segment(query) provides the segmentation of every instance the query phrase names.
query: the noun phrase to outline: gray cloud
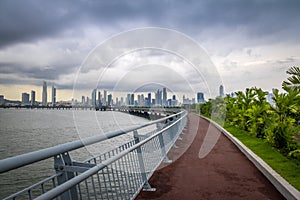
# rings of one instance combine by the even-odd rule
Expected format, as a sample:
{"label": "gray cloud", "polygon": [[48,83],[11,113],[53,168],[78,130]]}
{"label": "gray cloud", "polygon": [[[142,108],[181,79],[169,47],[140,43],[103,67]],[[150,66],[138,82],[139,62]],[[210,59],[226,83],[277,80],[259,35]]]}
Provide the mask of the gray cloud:
{"label": "gray cloud", "polygon": [[24,2],[12,0],[2,0],[0,4],[0,46],[9,45],[13,43],[30,41],[45,37],[54,37],[63,33],[68,30],[73,34],[75,34],[87,25],[91,24],[101,27],[112,26],[119,27],[131,21],[143,21],[145,26],[160,26],[172,28],[192,34],[198,33],[210,28],[223,27],[231,30],[232,32],[241,31],[249,37],[268,37],[273,38],[274,35],[290,35],[289,39],[298,40],[300,20],[299,14],[300,2],[296,0],[280,1],[171,1],[160,1],[159,3],[155,1],[82,1],[41,1],[31,0]]}

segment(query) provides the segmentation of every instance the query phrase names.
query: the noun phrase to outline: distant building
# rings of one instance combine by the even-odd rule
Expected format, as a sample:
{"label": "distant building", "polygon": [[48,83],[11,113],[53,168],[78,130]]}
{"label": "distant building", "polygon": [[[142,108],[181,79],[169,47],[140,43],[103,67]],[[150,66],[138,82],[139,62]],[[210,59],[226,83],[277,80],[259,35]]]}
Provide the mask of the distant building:
{"label": "distant building", "polygon": [[97,93],[97,89],[94,89],[92,92],[92,100],[91,98],[92,102],[92,106],[95,107],[96,107],[96,101]]}
{"label": "distant building", "polygon": [[101,97],[102,99],[101,94],[101,92],[99,90],[98,95],[98,106],[100,106],[101,108],[102,104]]}
{"label": "distant building", "polygon": [[150,108],[151,104],[151,93],[148,93],[147,103],[147,107],[148,105]]}
{"label": "distant building", "polygon": [[29,105],[30,105],[29,102],[29,94],[27,93],[22,93],[22,105],[26,105],[24,106]]}
{"label": "distant building", "polygon": [[107,105],[107,92],[108,91],[104,90],[104,95],[103,104],[106,105]]}
{"label": "distant building", "polygon": [[162,105],[165,106],[167,105],[167,89],[165,88],[163,88],[162,95]]}
{"label": "distant building", "polygon": [[5,101],[4,96],[2,95],[0,95],[0,105],[4,105]]}
{"label": "distant building", "polygon": [[47,84],[45,80],[43,83],[42,99],[42,104],[43,106],[47,106]]}
{"label": "distant building", "polygon": [[155,95],[155,104],[158,105],[162,105],[162,91],[161,91],[158,89]]}
{"label": "distant building", "polygon": [[134,106],[135,104],[134,98],[134,94],[131,94],[130,103],[130,105]]}
{"label": "distant building", "polygon": [[31,93],[31,104],[32,106],[36,105],[35,94],[36,96],[35,91],[32,90]]}
{"label": "distant building", "polygon": [[127,106],[130,105],[131,95],[129,94],[127,94],[126,103]]}
{"label": "distant building", "polygon": [[52,107],[55,107],[56,105],[56,87],[52,86]]}
{"label": "distant building", "polygon": [[81,104],[84,105],[85,105],[85,96],[82,96],[82,99]]}
{"label": "distant building", "polygon": [[112,106],[112,94],[109,94],[108,96],[108,100],[107,104],[108,106]]}
{"label": "distant building", "polygon": [[273,106],[277,105],[276,104],[274,100],[273,101],[274,94],[272,93],[268,93],[266,97],[267,102],[271,104]]}
{"label": "distant building", "polygon": [[220,97],[224,97],[225,96],[224,93],[224,89],[223,85],[220,85],[219,90],[219,95]]}
{"label": "distant building", "polygon": [[197,103],[204,103],[205,102],[204,98],[204,94],[202,92],[198,92],[197,95]]}

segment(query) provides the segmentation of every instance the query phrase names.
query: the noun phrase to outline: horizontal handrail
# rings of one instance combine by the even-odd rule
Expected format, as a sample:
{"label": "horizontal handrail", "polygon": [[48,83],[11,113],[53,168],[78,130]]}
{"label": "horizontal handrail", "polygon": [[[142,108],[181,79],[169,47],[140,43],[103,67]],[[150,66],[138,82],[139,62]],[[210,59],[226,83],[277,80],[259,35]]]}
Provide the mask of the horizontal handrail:
{"label": "horizontal handrail", "polygon": [[[49,191],[36,198],[35,200],[53,199],[54,198],[63,193],[74,186],[85,180],[89,177],[95,174],[102,169],[121,158],[132,151],[143,145],[164,132],[172,127],[176,124],[180,122],[187,114],[185,111],[184,115],[172,124],[162,129],[153,135],[143,140],[129,148],[110,158],[102,162],[79,175]],[[181,113],[184,112],[183,110]]]}
{"label": "horizontal handrail", "polygon": [[0,173],[2,173],[15,169],[49,158],[62,153],[74,150],[93,144],[109,139],[125,134],[129,132],[143,128],[156,123],[162,122],[170,118],[180,115],[186,111],[182,111],[172,115],[153,121],[140,125],[128,128],[121,130],[110,132],[103,134],[89,137],[79,140],[62,144],[56,146],[43,149],[27,153],[12,157],[7,158],[0,161]]}

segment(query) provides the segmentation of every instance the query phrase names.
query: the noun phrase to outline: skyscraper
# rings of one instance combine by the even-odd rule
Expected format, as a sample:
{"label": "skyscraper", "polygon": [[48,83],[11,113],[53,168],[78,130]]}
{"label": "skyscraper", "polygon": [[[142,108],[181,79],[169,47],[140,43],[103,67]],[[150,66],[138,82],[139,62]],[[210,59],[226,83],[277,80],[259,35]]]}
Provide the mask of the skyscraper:
{"label": "skyscraper", "polygon": [[101,97],[101,92],[99,90],[98,95],[98,106],[102,107],[100,106],[102,106]]}
{"label": "skyscraper", "polygon": [[197,103],[204,103],[205,102],[204,98],[204,94],[202,92],[198,92],[197,95]]}
{"label": "skyscraper", "polygon": [[92,92],[92,106],[95,107],[96,107],[96,101],[97,89],[94,89]]}
{"label": "skyscraper", "polygon": [[129,94],[127,94],[126,103],[127,106],[130,105],[131,101],[130,103],[131,99],[131,95]]}
{"label": "skyscraper", "polygon": [[107,92],[108,91],[104,90],[104,95],[103,104],[106,105],[107,105]]}
{"label": "skyscraper", "polygon": [[34,106],[35,104],[35,91],[32,90],[31,93],[31,105]]}
{"label": "skyscraper", "polygon": [[166,88],[163,88],[163,93],[162,97],[163,95],[162,100],[162,105],[165,106],[167,105],[167,92]]}
{"label": "skyscraper", "polygon": [[219,90],[219,95],[220,97],[224,97],[224,89],[223,85],[220,85]]}
{"label": "skyscraper", "polygon": [[135,103],[134,100],[134,94],[131,94],[130,105],[133,105],[133,107]]}
{"label": "skyscraper", "polygon": [[148,99],[147,106],[149,106],[150,108],[151,104],[151,99],[152,101],[151,97],[151,93],[148,93]]}
{"label": "skyscraper", "polygon": [[52,107],[55,107],[56,105],[56,87],[54,86],[52,86]]}
{"label": "skyscraper", "polygon": [[43,106],[47,106],[47,84],[45,80],[43,83],[42,99],[42,104]]}
{"label": "skyscraper", "polygon": [[81,104],[84,105],[85,105],[85,96],[82,96],[82,99]]}
{"label": "skyscraper", "polygon": [[110,106],[112,105],[112,94],[109,94],[108,96],[108,100],[107,105]]}
{"label": "skyscraper", "polygon": [[29,105],[29,94],[27,93],[22,93],[22,105]]}

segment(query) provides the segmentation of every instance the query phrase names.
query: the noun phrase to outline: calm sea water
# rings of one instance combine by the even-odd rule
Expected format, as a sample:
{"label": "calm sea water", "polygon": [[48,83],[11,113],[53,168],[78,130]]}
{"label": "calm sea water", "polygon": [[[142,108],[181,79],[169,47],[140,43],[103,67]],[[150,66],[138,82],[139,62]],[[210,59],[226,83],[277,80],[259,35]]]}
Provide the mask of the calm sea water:
{"label": "calm sea water", "polygon": [[[0,109],[0,159],[1,159],[53,146],[67,142],[78,140],[82,138],[116,130],[141,124],[148,122],[148,120],[124,113],[109,111],[104,112],[85,110],[56,110],[4,109]],[[36,182],[54,174],[53,163],[53,159],[47,159],[47,160],[5,173],[0,175],[0,198],[1,198],[18,191]],[[72,159],[78,161],[82,161],[92,156],[111,149],[123,143],[132,139],[132,134],[128,134],[71,152]],[[147,132],[154,128],[153,126],[140,132]]]}

